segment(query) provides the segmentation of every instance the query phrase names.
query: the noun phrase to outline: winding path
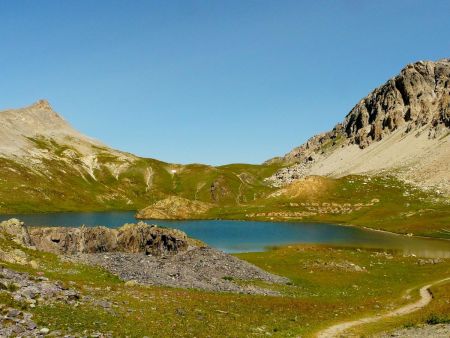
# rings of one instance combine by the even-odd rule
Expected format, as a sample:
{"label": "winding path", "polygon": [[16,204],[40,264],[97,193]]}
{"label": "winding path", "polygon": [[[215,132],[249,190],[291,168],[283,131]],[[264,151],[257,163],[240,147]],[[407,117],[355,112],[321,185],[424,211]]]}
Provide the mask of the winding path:
{"label": "winding path", "polygon": [[319,332],[316,336],[318,338],[324,338],[339,337],[344,334],[344,332],[353,327],[358,326],[364,324],[373,323],[387,318],[405,315],[416,311],[424,307],[430,303],[433,297],[429,289],[435,285],[446,281],[450,281],[450,277],[445,279],[439,280],[427,285],[420,288],[420,299],[414,303],[408,304],[384,314],[377,315],[363,318],[357,320],[345,322],[331,326]]}

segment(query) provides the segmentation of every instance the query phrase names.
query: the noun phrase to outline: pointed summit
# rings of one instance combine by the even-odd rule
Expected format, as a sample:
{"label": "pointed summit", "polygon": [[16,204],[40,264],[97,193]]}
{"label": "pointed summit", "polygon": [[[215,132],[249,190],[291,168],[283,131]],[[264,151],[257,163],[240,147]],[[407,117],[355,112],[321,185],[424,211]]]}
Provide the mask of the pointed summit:
{"label": "pointed summit", "polygon": [[53,111],[53,109],[49,102],[48,101],[44,99],[41,99],[39,100],[30,106],[30,108],[32,108],[40,110]]}

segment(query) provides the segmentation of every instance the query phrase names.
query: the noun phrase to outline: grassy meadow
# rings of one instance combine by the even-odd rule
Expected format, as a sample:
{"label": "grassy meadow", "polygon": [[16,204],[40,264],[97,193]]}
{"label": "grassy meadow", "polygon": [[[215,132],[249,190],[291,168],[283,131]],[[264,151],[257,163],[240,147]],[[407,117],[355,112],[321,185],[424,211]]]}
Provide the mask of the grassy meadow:
{"label": "grassy meadow", "polygon": [[[393,252],[337,247],[299,245],[276,248],[266,252],[241,254],[237,256],[273,273],[288,277],[292,281],[287,285],[269,285],[259,282],[253,283],[280,291],[280,296],[260,296],[226,293],[215,293],[195,290],[150,286],[128,286],[112,275],[101,269],[62,261],[56,255],[24,249],[28,257],[36,262],[38,267],[1,263],[5,266],[36,275],[43,275],[80,291],[84,297],[91,297],[92,301],[75,307],[60,303],[42,305],[32,308],[27,304],[16,304],[5,291],[0,291],[0,299],[2,303],[14,305],[32,313],[38,324],[67,333],[79,333],[110,332],[114,336],[141,337],[145,336],[160,337],[213,337],[220,336],[239,337],[258,336],[293,337],[298,336],[311,337],[319,330],[333,323],[385,311],[412,301],[418,297],[417,289],[424,284],[450,275],[450,260],[433,261],[416,257],[405,257]],[[433,290],[438,296],[425,311],[400,319],[396,325],[412,325],[431,320],[450,321],[450,294],[448,286],[444,285]],[[0,244],[3,250],[18,248],[15,243],[2,239]],[[96,305],[99,300],[109,301],[112,305],[109,309]],[[373,331],[381,330],[385,326],[368,328]],[[250,283],[246,281],[234,281],[238,283]]]}

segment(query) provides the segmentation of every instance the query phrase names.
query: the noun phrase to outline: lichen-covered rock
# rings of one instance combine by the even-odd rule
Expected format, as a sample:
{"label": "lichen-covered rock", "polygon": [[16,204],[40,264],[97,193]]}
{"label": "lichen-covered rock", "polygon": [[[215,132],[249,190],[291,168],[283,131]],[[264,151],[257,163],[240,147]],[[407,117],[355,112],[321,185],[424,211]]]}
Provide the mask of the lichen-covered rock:
{"label": "lichen-covered rock", "polygon": [[19,249],[16,249],[4,251],[3,249],[0,249],[0,261],[6,262],[14,264],[25,265],[29,263],[28,260],[26,253]]}

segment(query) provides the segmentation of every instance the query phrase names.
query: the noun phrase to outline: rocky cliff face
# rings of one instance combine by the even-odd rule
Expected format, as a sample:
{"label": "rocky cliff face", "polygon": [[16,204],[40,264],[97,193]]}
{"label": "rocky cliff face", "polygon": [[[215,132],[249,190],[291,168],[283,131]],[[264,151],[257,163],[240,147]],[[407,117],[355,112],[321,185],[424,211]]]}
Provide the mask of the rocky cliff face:
{"label": "rocky cliff face", "polygon": [[[395,77],[373,91],[356,105],[345,118],[343,122],[335,126],[332,131],[314,136],[301,146],[292,150],[282,158],[272,160],[296,164],[288,169],[282,170],[270,179],[276,185],[282,185],[298,178],[311,174],[340,176],[345,174],[378,172],[388,170],[400,170],[405,179],[417,179],[447,186],[450,174],[445,175],[449,162],[450,146],[449,142],[450,124],[450,59],[444,59],[436,62],[422,61],[407,66]],[[439,173],[437,182],[432,176],[432,167],[438,168],[443,166],[444,170]]]}
{"label": "rocky cliff face", "polygon": [[342,125],[335,129],[343,131],[351,143],[355,143],[364,148],[375,142],[380,141],[386,136],[404,126],[406,133],[413,132],[428,125],[429,138],[437,138],[450,129],[450,58],[436,62],[419,62],[409,65],[402,70],[400,74],[375,90],[357,104],[346,117]]}

